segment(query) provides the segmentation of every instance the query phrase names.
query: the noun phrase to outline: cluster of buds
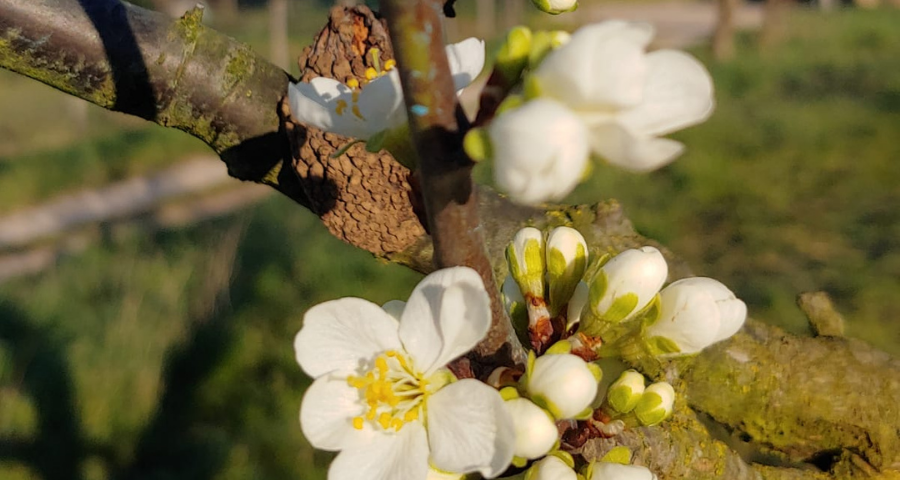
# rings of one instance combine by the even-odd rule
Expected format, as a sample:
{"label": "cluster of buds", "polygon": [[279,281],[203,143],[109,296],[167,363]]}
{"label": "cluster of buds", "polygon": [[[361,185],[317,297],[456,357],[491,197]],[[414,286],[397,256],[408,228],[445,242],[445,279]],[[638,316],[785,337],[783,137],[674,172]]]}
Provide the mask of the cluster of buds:
{"label": "cluster of buds", "polygon": [[622,415],[633,414],[642,425],[653,426],[660,423],[672,415],[675,398],[675,390],[668,382],[657,382],[645,387],[645,376],[634,370],[627,370],[609,388],[607,392],[607,404],[615,414]]}

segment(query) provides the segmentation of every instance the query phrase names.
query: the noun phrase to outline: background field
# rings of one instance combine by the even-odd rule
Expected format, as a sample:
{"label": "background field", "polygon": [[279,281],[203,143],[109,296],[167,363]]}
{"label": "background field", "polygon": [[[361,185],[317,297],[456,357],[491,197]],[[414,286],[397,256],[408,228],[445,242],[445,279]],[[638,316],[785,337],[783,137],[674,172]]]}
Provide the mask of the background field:
{"label": "background field", "polygon": [[[296,419],[306,379],[293,360],[291,342],[309,305],[351,294],[379,302],[406,296],[419,277],[401,268],[382,264],[330,237],[313,216],[283,198],[272,197],[255,207],[183,229],[149,232],[138,224],[100,226],[97,241],[80,254],[65,257],[43,274],[0,283],[0,478],[259,479],[322,479],[330,456],[312,451],[302,438]],[[897,355],[900,349],[900,102],[900,10],[846,11],[827,13],[796,11],[790,23],[790,39],[778,50],[760,54],[753,34],[741,35],[737,60],[715,65],[701,46],[694,52],[709,64],[717,86],[718,110],[709,122],[674,136],[690,148],[676,163],[648,176],[636,176],[602,167],[572,197],[579,202],[618,197],[640,231],[665,243],[687,259],[698,273],[719,278],[749,303],[751,315],[804,334],[807,327],[793,299],[802,290],[827,290],[846,317],[849,333]],[[0,71],[0,216],[59,194],[153,171],[204,147],[187,136],[90,108],[84,128],[74,128],[63,96],[33,82]],[[221,25],[265,52],[265,16],[248,10],[240,22]],[[312,36],[316,10],[292,10],[292,51],[297,51]]]}

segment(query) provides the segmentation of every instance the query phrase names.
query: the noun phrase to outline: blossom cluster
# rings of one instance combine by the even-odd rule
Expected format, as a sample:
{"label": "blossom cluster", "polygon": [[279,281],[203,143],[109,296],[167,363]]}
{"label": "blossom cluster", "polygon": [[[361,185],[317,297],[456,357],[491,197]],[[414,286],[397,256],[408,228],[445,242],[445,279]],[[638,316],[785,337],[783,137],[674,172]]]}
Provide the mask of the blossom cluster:
{"label": "blossom cluster", "polygon": [[744,320],[746,308],[726,287],[712,279],[692,278],[677,281],[662,289],[668,270],[660,252],[652,247],[630,250],[591,263],[587,243],[576,229],[558,226],[545,237],[543,232],[531,227],[520,230],[507,247],[508,277],[503,290],[505,303],[530,348],[525,368],[497,367],[487,378],[477,379],[453,369],[452,362],[473,348],[486,335],[491,323],[490,301],[479,274],[466,266],[441,270],[424,277],[406,302],[393,301],[381,306],[353,297],[322,303],[308,310],[294,344],[298,363],[314,381],[304,397],[300,414],[302,431],[315,448],[340,452],[329,469],[329,479],[413,480],[456,478],[475,472],[487,478],[497,477],[511,467],[528,468],[528,480],[577,479],[576,464],[581,464],[581,476],[590,480],[655,479],[647,468],[628,464],[631,458],[606,458],[583,465],[570,455],[572,433],[579,431],[613,437],[631,425],[655,426],[673,414],[677,391],[663,380],[647,385],[643,374],[628,369],[603,392],[599,387],[603,374],[595,359],[620,355],[634,360],[637,355],[669,356],[691,354],[738,331]]}

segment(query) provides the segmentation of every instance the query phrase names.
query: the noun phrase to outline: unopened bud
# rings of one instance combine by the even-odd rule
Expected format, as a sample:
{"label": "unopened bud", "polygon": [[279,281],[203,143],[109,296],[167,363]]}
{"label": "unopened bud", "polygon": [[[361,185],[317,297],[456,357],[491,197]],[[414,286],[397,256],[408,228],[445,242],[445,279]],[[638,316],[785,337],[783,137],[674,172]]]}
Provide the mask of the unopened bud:
{"label": "unopened bud", "polygon": [[582,235],[575,229],[568,227],[556,227],[548,236],[546,247],[546,263],[550,308],[554,314],[567,304],[581,279],[587,266],[588,256],[587,245]]}
{"label": "unopened bud", "polygon": [[536,68],[546,55],[552,51],[566,44],[571,39],[571,35],[567,32],[563,31],[539,31],[534,34],[531,44],[531,50],[528,61],[532,69]]}
{"label": "unopened bud", "polygon": [[675,397],[675,392],[673,387],[667,382],[657,382],[647,387],[633,411],[641,423],[646,426],[652,426],[660,423],[672,414]]}
{"label": "unopened bud", "polygon": [[526,381],[526,388],[528,395],[535,403],[551,412],[556,419],[568,419],[583,418],[591,414],[590,406],[595,398],[602,373],[596,365],[588,363],[573,354],[548,354],[529,362]]}
{"label": "unopened bud", "polygon": [[634,370],[627,370],[609,387],[607,395],[607,402],[616,411],[622,413],[627,413],[633,410],[637,405],[641,398],[645,390],[644,376],[640,373]]}
{"label": "unopened bud", "polygon": [[588,468],[585,476],[587,480],[657,480],[657,477],[646,467],[634,465],[624,465],[619,463],[605,462],[592,462]]}
{"label": "unopened bud", "polygon": [[689,354],[697,353],[711,344],[731,336],[742,326],[746,317],[746,305],[734,296],[732,292],[719,282],[709,278],[688,278],[673,283],[660,292],[660,310],[659,317],[647,327],[645,334],[650,351],[656,355]]}
{"label": "unopened bud", "polygon": [[559,456],[555,455],[550,455],[535,463],[528,471],[525,476],[525,480],[576,480],[578,477],[573,467],[575,462],[568,462]]}
{"label": "unopened bud", "polygon": [[558,440],[558,430],[554,420],[551,415],[528,399],[522,398],[516,398],[505,401],[505,405],[513,420],[515,432],[515,440],[514,455],[521,458],[534,459],[541,457],[548,453]]}
{"label": "unopened bud", "polygon": [[495,61],[495,69],[502,73],[504,82],[511,86],[516,83],[519,79],[523,70],[527,67],[532,49],[532,33],[529,28],[522,26],[515,26],[507,34],[504,42],[497,53]]}
{"label": "unopened bud", "polygon": [[668,271],[665,259],[656,248],[648,246],[640,249],[627,250],[614,257],[600,269],[591,283],[589,295],[590,315],[583,315],[581,329],[591,335],[600,336],[610,327],[632,319],[654,299],[665,281]]}
{"label": "unopened bud", "polygon": [[544,274],[545,270],[544,241],[542,231],[532,227],[527,227],[518,231],[506,249],[506,257],[510,273],[518,285],[522,294],[526,297],[544,298]]}
{"label": "unopened bud", "polygon": [[578,0],[532,0],[532,3],[539,9],[544,12],[556,15],[567,12],[574,11],[578,6]]}

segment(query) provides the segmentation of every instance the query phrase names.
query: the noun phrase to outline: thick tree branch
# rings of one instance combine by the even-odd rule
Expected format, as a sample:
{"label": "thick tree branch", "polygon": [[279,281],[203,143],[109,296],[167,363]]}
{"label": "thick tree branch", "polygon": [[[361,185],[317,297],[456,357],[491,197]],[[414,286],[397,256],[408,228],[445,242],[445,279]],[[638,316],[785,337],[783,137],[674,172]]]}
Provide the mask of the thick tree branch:
{"label": "thick tree branch", "polygon": [[[386,154],[370,155],[357,146],[336,159],[330,156],[348,140],[294,124],[278,102],[284,94],[289,76],[240,44],[200,25],[196,13],[174,23],[156,14],[112,0],[58,0],[3,0],[0,4],[0,65],[105,107],[136,115],[188,132],[207,142],[227,163],[232,176],[269,184],[316,212],[333,234],[378,256],[424,271],[431,270],[433,246],[419,220],[422,209],[407,170]],[[900,467],[900,411],[896,404],[900,374],[897,361],[857,341],[829,337],[801,338],[751,320],[743,333],[691,360],[640,365],[647,373],[672,380],[684,395],[675,419],[668,427],[633,429],[611,440],[640,448],[638,460],[655,468],[661,479],[813,479],[898,478]],[[481,225],[496,278],[505,277],[502,249],[518,228],[528,223],[541,227],[570,224],[585,234],[594,254],[654,243],[636,234],[615,201],[591,207],[556,207],[538,210],[512,206],[501,197],[484,190],[478,196]],[[363,77],[369,46],[381,46],[382,62],[392,54],[384,25],[365,8],[333,11],[331,22],[301,59],[304,78],[320,75]],[[750,446],[716,440],[699,420],[698,413],[719,424],[718,429],[750,441]],[[690,274],[686,267],[670,257],[672,279]],[[767,465],[746,462],[762,458]],[[603,449],[590,443],[585,448]]]}

